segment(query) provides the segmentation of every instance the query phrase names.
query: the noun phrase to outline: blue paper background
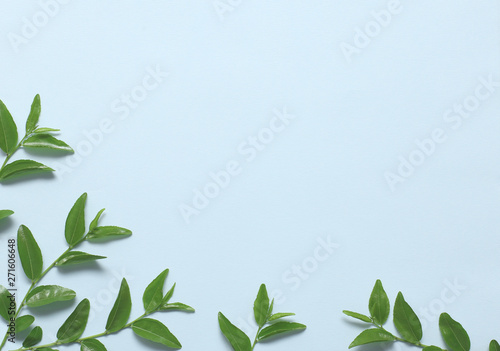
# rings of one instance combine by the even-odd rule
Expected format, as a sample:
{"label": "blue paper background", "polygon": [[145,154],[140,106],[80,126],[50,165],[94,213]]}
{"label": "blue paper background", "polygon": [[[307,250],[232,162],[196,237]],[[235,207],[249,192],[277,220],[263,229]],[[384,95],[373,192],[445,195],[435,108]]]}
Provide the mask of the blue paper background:
{"label": "blue paper background", "polygon": [[[467,328],[475,349],[483,351],[498,332],[500,245],[499,86],[489,93],[482,80],[500,82],[499,17],[500,3],[491,0],[395,1],[211,1],[58,1],[2,1],[0,28],[0,95],[22,130],[34,95],[40,93],[42,100],[41,126],[61,128],[61,137],[78,151],[73,157],[34,157],[58,169],[54,177],[1,185],[0,205],[17,213],[2,228],[0,258],[6,262],[6,242],[23,223],[32,229],[49,265],[65,248],[63,233],[66,215],[79,194],[88,191],[87,216],[89,222],[100,208],[107,208],[102,223],[126,226],[134,231],[132,238],[106,245],[84,245],[82,249],[110,257],[93,268],[51,272],[44,283],[57,283],[77,290],[79,299],[89,296],[95,308],[86,335],[102,331],[122,275],[128,278],[134,303],[133,316],[141,315],[143,289],[164,267],[172,269],[167,283],[178,282],[174,299],[196,307],[194,316],[176,313],[158,315],[188,350],[230,350],[216,324],[219,310],[246,330],[259,284],[264,283],[280,298],[276,310],[297,312],[296,320],[308,324],[307,332],[256,347],[260,350],[344,350],[362,328],[341,315],[343,308],[367,313],[368,296],[376,279],[381,278],[392,302],[400,289],[425,324],[423,343],[442,345],[437,326],[438,313],[447,311]],[[226,168],[229,161],[241,171],[202,209],[186,221],[179,208],[193,205],[195,194],[213,181],[210,175]],[[55,311],[44,309],[37,316],[48,343],[72,308],[67,305]],[[110,350],[148,348],[130,330],[103,340]],[[276,111],[294,116],[282,131],[268,133]],[[406,175],[392,189],[386,179],[387,171],[399,176],[398,169]],[[428,144],[428,156],[420,152],[418,145],[434,135],[441,143]],[[450,111],[465,104],[471,108],[466,119]],[[420,165],[405,170],[400,157],[408,161],[411,155]],[[260,136],[270,143],[251,146],[251,138]],[[27,279],[18,279],[20,292],[28,287]],[[357,52],[346,56],[343,51],[349,46]],[[360,38],[367,30],[373,37]]]}

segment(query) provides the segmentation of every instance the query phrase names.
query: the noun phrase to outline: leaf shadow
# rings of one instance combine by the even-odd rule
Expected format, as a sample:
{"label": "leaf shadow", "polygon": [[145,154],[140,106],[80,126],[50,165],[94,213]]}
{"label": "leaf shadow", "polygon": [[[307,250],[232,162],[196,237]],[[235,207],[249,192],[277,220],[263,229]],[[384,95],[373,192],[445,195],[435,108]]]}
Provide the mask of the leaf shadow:
{"label": "leaf shadow", "polygon": [[67,301],[63,301],[50,304],[44,306],[36,307],[29,307],[27,308],[33,316],[45,316],[56,313],[57,312],[65,310],[74,305],[76,304],[75,299],[74,299]]}
{"label": "leaf shadow", "polygon": [[178,349],[168,347],[164,345],[153,342],[140,337],[134,333],[135,338],[139,341],[139,343],[143,345],[145,348],[153,350],[161,350],[165,351],[166,350],[176,350]]}
{"label": "leaf shadow", "polygon": [[11,185],[35,179],[54,179],[55,175],[51,172],[43,172],[45,173],[40,173],[29,175],[20,176],[12,179],[3,180],[1,184],[4,185]]}

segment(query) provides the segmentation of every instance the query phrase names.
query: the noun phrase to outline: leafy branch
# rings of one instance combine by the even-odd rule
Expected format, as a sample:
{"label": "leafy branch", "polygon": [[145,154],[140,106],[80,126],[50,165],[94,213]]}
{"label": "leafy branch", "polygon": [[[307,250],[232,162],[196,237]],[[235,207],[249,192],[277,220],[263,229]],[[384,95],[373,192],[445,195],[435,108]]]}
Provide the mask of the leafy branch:
{"label": "leafy branch", "polygon": [[[259,289],[257,297],[254,303],[254,314],[255,320],[258,326],[258,330],[252,344],[249,337],[242,331],[231,323],[220,311],[218,317],[220,329],[235,351],[253,351],[257,343],[280,334],[296,331],[300,331],[306,329],[305,325],[299,323],[284,321],[276,321],[286,317],[296,315],[293,313],[273,313],[274,298],[270,303],[266,287],[263,283]],[[268,323],[270,325],[265,327]]]}
{"label": "leafy branch", "polygon": [[18,160],[8,163],[11,158],[20,148],[33,149],[46,149],[72,153],[73,149],[67,144],[61,140],[55,138],[52,134],[59,131],[58,129],[48,128],[38,126],[41,110],[41,105],[40,96],[37,94],[34,99],[31,108],[26,124],[25,133],[24,137],[19,142],[18,130],[15,122],[5,104],[0,99],[0,149],[6,154],[6,158],[0,168],[0,182],[21,176],[45,172],[51,172],[55,170],[41,163],[32,160],[24,159]]}
{"label": "leafy branch", "polygon": [[[355,312],[344,310],[343,313],[351,317],[366,323],[372,324],[373,328],[367,329],[360,333],[348,347],[351,348],[366,344],[381,342],[403,342],[421,348],[425,351],[446,351],[446,349],[432,345],[425,345],[420,342],[423,336],[422,327],[419,318],[413,310],[405,300],[402,293],[399,292],[394,303],[393,314],[393,322],[400,336],[397,336],[385,329],[383,326],[387,321],[390,313],[390,302],[380,280],[377,280],[371,294],[369,301],[369,310],[370,316]],[[447,313],[441,313],[439,320],[439,328],[443,339],[450,351],[470,351],[471,343],[468,334],[460,323],[455,320]],[[489,351],[500,351],[500,345],[496,340],[492,340],[489,346]]]}

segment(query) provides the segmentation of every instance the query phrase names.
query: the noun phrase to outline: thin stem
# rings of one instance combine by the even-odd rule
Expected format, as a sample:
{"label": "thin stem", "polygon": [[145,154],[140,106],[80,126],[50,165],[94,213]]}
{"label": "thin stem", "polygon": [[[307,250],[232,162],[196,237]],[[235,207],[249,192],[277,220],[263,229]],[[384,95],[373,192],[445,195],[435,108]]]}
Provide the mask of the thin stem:
{"label": "thin stem", "polygon": [[397,341],[404,342],[418,347],[423,348],[427,347],[428,345],[423,344],[417,341],[418,342],[414,342],[395,336],[397,335],[394,335],[388,331],[381,325],[379,325],[372,320],[373,325],[387,333],[391,334],[395,339]]}
{"label": "thin stem", "polygon": [[264,326],[261,326],[259,327],[253,342],[251,349],[251,351],[253,351],[255,346],[256,346],[256,344],[258,340],[257,341],[258,337],[258,336],[260,332],[263,327]]}
{"label": "thin stem", "polygon": [[[6,155],[6,158],[0,168],[0,172],[1,172],[15,152],[20,148],[25,140],[33,134],[33,131],[31,131],[27,133],[26,134],[17,145],[10,153]],[[0,349],[1,351],[1,347],[0,345]]]}

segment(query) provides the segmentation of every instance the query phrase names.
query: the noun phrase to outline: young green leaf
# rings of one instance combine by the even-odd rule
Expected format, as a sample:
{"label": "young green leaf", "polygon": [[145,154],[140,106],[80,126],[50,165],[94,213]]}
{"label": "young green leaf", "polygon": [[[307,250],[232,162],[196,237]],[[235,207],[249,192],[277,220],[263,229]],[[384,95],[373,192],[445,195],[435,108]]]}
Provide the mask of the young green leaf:
{"label": "young green leaf", "polygon": [[95,217],[91,222],[89,226],[89,232],[93,231],[97,226],[99,221],[102,214],[105,210],[104,208],[100,210]]}
{"label": "young green leaf", "polygon": [[439,327],[443,338],[445,342],[452,351],[470,351],[470,341],[469,337],[467,333],[460,323],[452,319],[450,315],[446,313],[441,313],[439,320]]}
{"label": "young green leaf", "polygon": [[22,143],[23,147],[30,148],[42,148],[56,150],[64,151],[73,152],[73,149],[67,144],[63,141],[56,138],[49,134],[34,134],[27,139]]}
{"label": "young green leaf", "polygon": [[42,328],[38,326],[34,328],[33,328],[26,338],[25,339],[23,343],[22,342],[23,347],[28,348],[33,346],[37,344],[42,340],[43,334]]}
{"label": "young green leaf", "polygon": [[68,214],[65,226],[65,237],[67,242],[71,247],[75,245],[83,236],[85,232],[85,206],[87,197],[87,193],[83,193],[76,201]]}
{"label": "young green leaf", "polygon": [[129,236],[133,233],[128,229],[115,226],[100,226],[94,228],[86,237],[88,241],[94,242],[110,240],[114,239],[118,239]]}
{"label": "young green leaf", "polygon": [[359,313],[346,310],[344,310],[343,313],[350,317],[355,318],[362,321],[367,323],[371,323],[372,322],[370,318],[367,316]]}
{"label": "young green leaf", "polygon": [[21,225],[18,231],[17,242],[19,255],[23,269],[26,275],[29,279],[33,281],[37,280],[40,276],[42,272],[43,264],[42,254],[40,249],[31,232],[25,225]]}
{"label": "young green leaf", "polygon": [[108,317],[106,325],[106,331],[111,333],[117,331],[121,329],[126,325],[131,312],[132,305],[129,286],[125,278],[121,281],[121,286],[117,298],[113,307]]}
{"label": "young green leaf", "polygon": [[94,255],[79,251],[69,251],[63,255],[56,261],[55,266],[65,266],[69,265],[80,264],[90,262],[101,259],[105,259],[107,257],[103,256]]}
{"label": "young green leaf", "polygon": [[383,325],[387,321],[390,311],[390,304],[389,300],[380,280],[377,280],[371,294],[369,301],[369,309],[371,316],[376,324]]}
{"label": "young green leaf", "polygon": [[168,303],[161,306],[160,310],[165,311],[178,311],[191,312],[195,312],[195,309],[192,307],[182,303],[176,302],[174,303]]}
{"label": "young green leaf", "polygon": [[32,325],[36,318],[31,315],[22,315],[24,316],[17,317],[15,321],[16,328],[16,332],[21,332],[25,330],[30,326]]}
{"label": "young green leaf", "polygon": [[147,318],[143,318],[139,320],[132,324],[132,328],[135,334],[150,341],[154,342],[159,343],[168,347],[176,349],[180,349],[182,346],[178,340],[169,330],[165,325],[158,321],[153,319]]}
{"label": "young green leaf", "polygon": [[84,331],[86,327],[90,310],[90,303],[88,299],[84,299],[79,303],[75,309],[70,315],[59,329],[57,333],[57,338],[60,343],[68,343],[72,342],[76,340],[81,336]]}
{"label": "young green leaf", "polygon": [[170,270],[166,269],[158,275],[148,286],[145,290],[143,296],[143,302],[144,308],[147,313],[151,312],[157,309],[160,305],[163,299],[163,287],[167,276]]}
{"label": "young green leaf", "polygon": [[33,131],[35,133],[41,134],[46,133],[55,132],[59,132],[60,130],[58,129],[42,127],[43,128],[38,128]]}
{"label": "young green leaf", "polygon": [[361,332],[349,346],[351,348],[361,345],[378,342],[395,341],[395,336],[384,330],[372,328],[373,329],[368,329]]}
{"label": "young green leaf", "polygon": [[60,286],[54,285],[46,285],[42,286],[39,286],[33,289],[26,297],[26,305],[30,307],[37,307],[42,306],[56,302],[72,300],[76,297],[75,291]]}
{"label": "young green leaf", "polygon": [[267,322],[267,318],[269,309],[269,304],[270,302],[265,284],[262,284],[259,289],[256,299],[254,303],[254,314],[255,320],[258,326],[261,327]]}
{"label": "young green leaf", "polygon": [[55,170],[45,165],[35,161],[31,160],[24,160],[18,160],[8,164],[0,171],[0,181],[11,179],[15,178],[39,173],[52,172]]}
{"label": "young green leaf", "polygon": [[26,133],[28,134],[36,128],[38,124],[39,119],[41,112],[41,103],[39,94],[37,94],[34,98],[33,102],[32,103],[31,108],[26,124]]}
{"label": "young green leaf", "polygon": [[162,308],[167,305],[169,301],[173,295],[176,285],[176,283],[173,284],[173,285],[167,292],[163,298],[161,304],[161,308]]}
{"label": "young green leaf", "polygon": [[394,307],[394,323],[396,328],[403,338],[413,343],[416,343],[420,341],[422,337],[422,327],[418,317],[413,310],[405,300],[402,293],[399,292],[396,299]]}
{"label": "young green leaf", "polygon": [[10,113],[4,103],[0,99],[0,147],[6,154],[10,154],[16,149],[17,145],[18,138],[17,127]]}
{"label": "young green leaf", "polygon": [[273,313],[274,303],[274,297],[271,301],[267,315],[267,320],[269,321]]}
{"label": "young green leaf", "polygon": [[235,351],[251,351],[252,345],[251,347],[251,342],[247,335],[242,331],[235,326],[219,311],[218,317],[219,325],[221,330],[223,334],[230,343]]}
{"label": "young green leaf", "polygon": [[290,316],[294,316],[296,314],[294,313],[277,313],[272,315],[271,315],[268,320],[269,322],[283,318]]}
{"label": "young green leaf", "polygon": [[294,331],[298,331],[306,329],[305,325],[298,323],[281,321],[273,324],[261,330],[258,336],[258,340],[260,341],[280,334],[293,332]]}
{"label": "young green leaf", "polygon": [[10,216],[13,214],[14,214],[14,212],[10,210],[0,210],[0,220]]}
{"label": "young green leaf", "polygon": [[7,321],[11,320],[8,312],[11,300],[10,299],[10,293],[4,286],[0,285],[0,316],[1,316]]}
{"label": "young green leaf", "polygon": [[490,343],[489,347],[489,351],[500,351],[500,347],[499,343],[495,340],[492,340]]}
{"label": "young green leaf", "polygon": [[105,347],[99,340],[95,339],[88,339],[81,342],[81,351],[107,351]]}

